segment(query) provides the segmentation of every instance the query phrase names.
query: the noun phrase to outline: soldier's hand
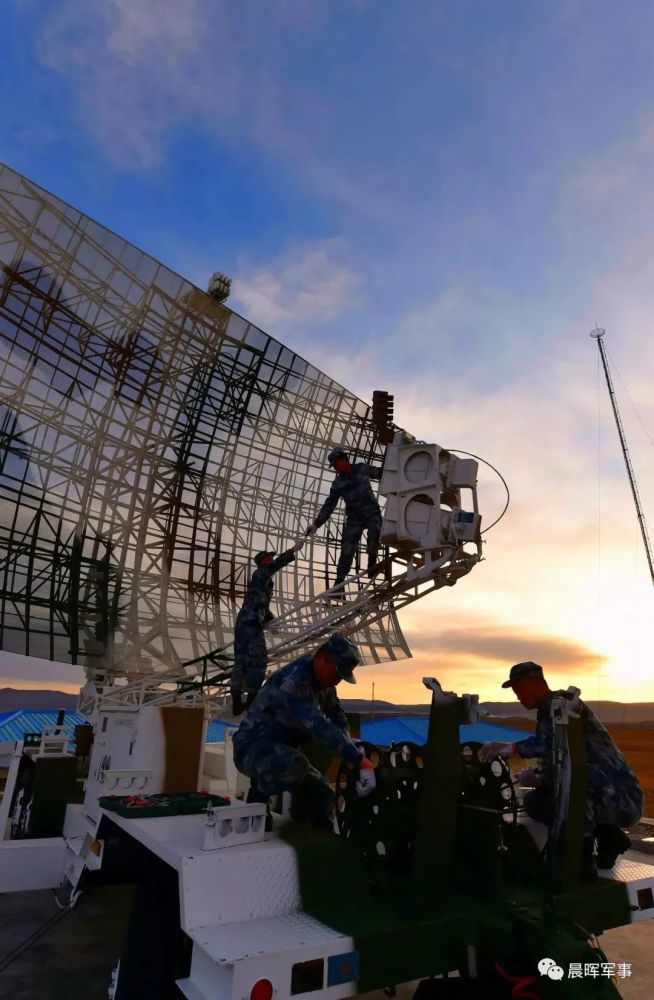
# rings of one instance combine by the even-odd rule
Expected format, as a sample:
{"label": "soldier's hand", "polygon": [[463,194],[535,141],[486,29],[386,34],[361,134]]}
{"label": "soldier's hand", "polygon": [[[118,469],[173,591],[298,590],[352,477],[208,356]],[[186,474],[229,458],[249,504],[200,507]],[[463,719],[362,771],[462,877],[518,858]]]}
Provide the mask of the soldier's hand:
{"label": "soldier's hand", "polygon": [[235,717],[243,713],[245,707],[243,703],[242,694],[240,691],[233,691],[232,694],[232,712]]}
{"label": "soldier's hand", "polygon": [[542,774],[533,768],[527,768],[520,771],[516,774],[516,779],[523,787],[536,788],[542,784],[543,780]]}
{"label": "soldier's hand", "polygon": [[315,523],[311,523],[313,524],[310,524],[305,533],[306,537],[310,537],[311,536],[317,531],[317,526]]}
{"label": "soldier's hand", "polygon": [[359,797],[364,797],[370,794],[375,790],[376,782],[374,767],[371,761],[364,756],[361,760],[360,765],[359,778],[355,785],[356,792]]}
{"label": "soldier's hand", "polygon": [[292,552],[295,553],[301,551],[305,543],[305,539],[298,539],[292,547]]}
{"label": "soldier's hand", "polygon": [[504,743],[500,741],[488,741],[481,747],[481,754],[484,761],[488,761],[496,757],[500,757],[507,760],[513,753],[513,743]]}

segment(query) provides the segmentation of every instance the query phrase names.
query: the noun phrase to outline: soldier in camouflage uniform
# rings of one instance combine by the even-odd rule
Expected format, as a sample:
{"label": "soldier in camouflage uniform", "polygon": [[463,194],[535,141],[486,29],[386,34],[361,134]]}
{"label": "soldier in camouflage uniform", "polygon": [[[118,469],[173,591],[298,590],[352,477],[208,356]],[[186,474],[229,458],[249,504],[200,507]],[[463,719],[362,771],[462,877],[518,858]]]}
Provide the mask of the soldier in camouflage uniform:
{"label": "soldier in camouflage uniform", "polygon": [[379,505],[370,485],[370,479],[381,479],[381,470],[372,468],[366,463],[351,464],[345,451],[337,447],[328,456],[328,461],[337,473],[327,498],[306,533],[310,535],[329,519],[341,498],[345,504],[346,516],[342,534],[340,558],[338,562],[334,589],[339,588],[349,573],[355,554],[357,545],[365,529],[367,533],[368,575],[373,576],[377,567],[377,560],[382,524],[382,515]]}
{"label": "soldier in camouflage uniform", "polygon": [[334,688],[342,680],[354,684],[353,668],[360,662],[356,646],[348,639],[337,632],[312,655],[304,655],[277,671],[267,680],[234,736],[234,761],[239,771],[252,779],[248,802],[267,802],[270,796],[286,790],[294,791],[294,817],[332,830],[333,791],[327,780],[309,761],[299,748],[312,737],[336,754],[360,767],[360,794],[366,794],[374,788],[374,773],[372,766],[349,737],[347,722]]}
{"label": "soldier in camouflage uniform", "polygon": [[267,665],[267,652],[263,627],[275,619],[269,609],[274,587],[273,575],[294,560],[296,552],[302,548],[304,541],[298,541],[293,547],[275,558],[275,552],[258,552],[254,559],[256,567],[248,586],[244,602],[236,618],[234,640],[234,661],[230,681],[233,715],[239,715],[252,702],[263,682]]}
{"label": "soldier in camouflage uniform", "polygon": [[[592,855],[593,843],[597,838],[597,865],[601,868],[612,868],[618,855],[628,848],[631,842],[622,829],[639,822],[643,809],[643,792],[638,780],[604,726],[584,702],[579,701],[585,743],[587,784],[584,831],[587,853]],[[536,734],[514,744],[488,743],[482,749],[486,757],[497,755],[508,757],[514,752],[525,758],[541,758],[540,769],[522,771],[518,777],[534,789],[524,794],[524,803],[527,813],[533,818],[549,824],[552,820],[551,773],[551,753],[553,744],[552,699],[556,693],[550,690],[544,678],[542,669],[538,664],[528,661],[512,666],[509,679],[501,686],[512,687],[521,703],[528,709],[537,709]]]}

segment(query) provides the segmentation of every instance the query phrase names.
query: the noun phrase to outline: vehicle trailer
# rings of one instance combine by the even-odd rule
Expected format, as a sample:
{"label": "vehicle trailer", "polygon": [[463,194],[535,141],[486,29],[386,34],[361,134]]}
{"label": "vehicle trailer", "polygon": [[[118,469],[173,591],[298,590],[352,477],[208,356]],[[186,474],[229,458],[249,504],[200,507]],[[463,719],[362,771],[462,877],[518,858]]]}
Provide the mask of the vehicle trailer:
{"label": "vehicle trailer", "polygon": [[619,997],[614,980],[539,975],[539,963],[545,958],[560,968],[607,961],[594,938],[605,930],[654,916],[654,867],[623,860],[592,883],[580,882],[584,762],[578,719],[555,706],[567,753],[559,756],[571,794],[554,838],[521,815],[510,772],[502,760],[481,763],[478,745],[459,743],[459,724],[469,721],[477,706],[475,697],[447,695],[432,681],[432,701],[428,742],[423,748],[407,743],[386,750],[365,745],[377,770],[377,790],[367,799],[357,800],[346,765],[336,778],[336,810],[340,837],[277,816],[271,833],[263,833],[263,807],[232,804],[211,808],[206,815],[130,819],[104,809],[96,837],[103,842],[105,876],[129,859],[140,870],[133,915],[113,989],[116,1000],[184,995],[191,1000],[264,1000],[272,998],[339,998],[422,979],[417,996],[516,996],[519,982],[531,997]]}

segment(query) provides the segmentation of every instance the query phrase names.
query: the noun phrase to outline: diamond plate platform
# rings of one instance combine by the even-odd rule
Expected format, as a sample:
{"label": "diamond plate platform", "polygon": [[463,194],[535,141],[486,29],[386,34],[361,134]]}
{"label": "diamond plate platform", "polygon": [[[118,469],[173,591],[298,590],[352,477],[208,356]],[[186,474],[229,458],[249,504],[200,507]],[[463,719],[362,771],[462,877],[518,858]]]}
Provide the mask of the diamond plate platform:
{"label": "diamond plate platform", "polygon": [[275,955],[281,952],[295,951],[306,947],[319,949],[321,955],[344,952],[353,949],[353,939],[328,927],[304,912],[293,912],[287,914],[208,927],[199,927],[193,934],[193,940],[200,944],[211,958],[219,964],[229,964],[267,954]]}
{"label": "diamond plate platform", "polygon": [[631,923],[654,918],[654,865],[646,864],[628,857],[621,857],[612,870],[600,870],[600,874],[625,884],[631,909]]}
{"label": "diamond plate platform", "polygon": [[[356,979],[358,963],[353,939],[330,928],[301,911],[269,917],[198,928],[191,934],[193,949],[191,973],[188,979],[176,981],[187,1000],[235,1000],[249,996],[253,986],[260,978],[268,980],[280,998],[292,995],[299,1000],[342,1000],[358,993]],[[294,971],[304,963],[316,965],[317,980],[307,993],[293,985]],[[342,964],[347,971],[343,979],[329,976],[332,963]]]}

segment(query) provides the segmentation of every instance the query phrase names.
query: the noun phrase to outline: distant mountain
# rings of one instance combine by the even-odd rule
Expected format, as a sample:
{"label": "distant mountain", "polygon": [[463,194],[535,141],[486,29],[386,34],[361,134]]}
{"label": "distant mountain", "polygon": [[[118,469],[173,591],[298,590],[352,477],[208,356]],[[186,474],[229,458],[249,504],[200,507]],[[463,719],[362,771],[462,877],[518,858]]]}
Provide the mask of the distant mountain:
{"label": "distant mountain", "polygon": [[[609,701],[600,701],[586,700],[588,705],[602,721],[609,723],[627,723],[633,725],[648,723],[654,724],[654,702],[636,703],[624,703]],[[529,713],[518,701],[498,702],[481,702],[479,707],[493,717],[533,720],[536,713]],[[384,701],[374,700],[374,716],[393,715],[429,715],[429,704],[395,704]],[[369,717],[371,713],[371,699],[341,699],[341,703],[346,711],[361,714]]]}
{"label": "distant mountain", "polygon": [[[8,687],[0,689],[0,712],[22,709],[75,709],[77,705],[77,695],[53,690],[18,689]],[[628,703],[587,700],[589,707],[606,723],[623,723],[633,725],[654,724],[654,702]],[[505,702],[482,702],[480,708],[494,718],[534,720],[535,713],[529,713],[517,701]],[[376,699],[374,703],[374,715],[429,715],[429,703],[415,704],[396,704]],[[341,703],[346,711],[370,717],[371,712],[371,699],[341,699]]]}
{"label": "distant mountain", "polygon": [[[584,699],[589,708],[604,722],[613,724],[618,723],[631,724],[654,723],[654,702],[632,703],[624,703],[612,701],[598,701],[590,699]],[[506,703],[500,702],[486,702],[481,706],[493,716],[517,717],[533,719],[535,713],[530,713],[517,702]]]}
{"label": "distant mountain", "polygon": [[0,712],[13,711],[21,709],[57,709],[76,710],[78,699],[77,695],[53,690],[14,689],[9,687],[0,688]]}
{"label": "distant mountain", "polygon": [[[417,711],[410,711],[411,706],[399,705],[375,699],[374,704],[374,710],[375,714],[428,714],[429,706],[413,706]],[[369,714],[371,711],[371,699],[352,699],[340,698],[340,703],[347,712]]]}

